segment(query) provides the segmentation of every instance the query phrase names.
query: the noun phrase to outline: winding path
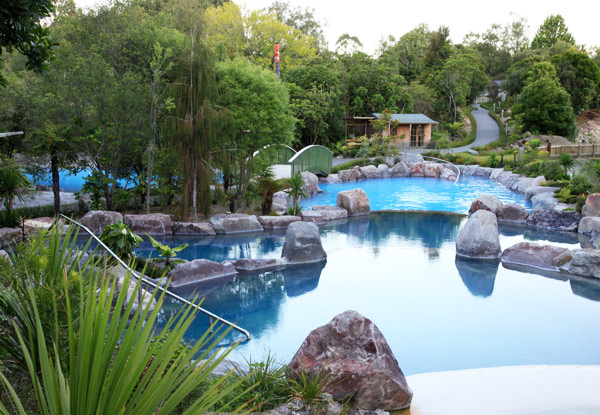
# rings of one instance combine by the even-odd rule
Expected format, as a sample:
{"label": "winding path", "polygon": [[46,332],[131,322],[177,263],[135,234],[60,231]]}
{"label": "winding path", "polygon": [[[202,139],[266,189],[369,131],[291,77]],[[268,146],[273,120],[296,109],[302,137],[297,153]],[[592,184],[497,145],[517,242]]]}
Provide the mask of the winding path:
{"label": "winding path", "polygon": [[485,146],[491,142],[499,139],[499,128],[496,122],[489,114],[488,110],[484,109],[479,104],[475,104],[476,110],[472,110],[472,114],[477,124],[476,138],[474,142],[466,146],[458,147],[446,150],[446,151],[459,152],[465,151],[474,146]]}

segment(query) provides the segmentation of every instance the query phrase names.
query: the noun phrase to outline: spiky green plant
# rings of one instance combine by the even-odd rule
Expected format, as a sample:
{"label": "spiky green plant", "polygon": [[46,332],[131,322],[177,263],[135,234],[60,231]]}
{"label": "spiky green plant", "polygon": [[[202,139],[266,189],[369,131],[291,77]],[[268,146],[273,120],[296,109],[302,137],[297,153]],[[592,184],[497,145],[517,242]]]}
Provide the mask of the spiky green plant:
{"label": "spiky green plant", "polygon": [[152,245],[159,253],[159,258],[153,258],[153,262],[164,262],[167,268],[171,268],[173,264],[185,262],[180,259],[174,259],[177,255],[177,253],[188,247],[188,243],[175,247],[171,247],[162,244],[156,240],[150,235],[147,232],[146,234]]}
{"label": "spiky green plant", "polygon": [[562,153],[559,158],[559,162],[564,171],[565,176],[568,176],[569,172],[573,167],[575,162],[573,157],[570,154],[566,153]]}
{"label": "spiky green plant", "polygon": [[308,406],[322,400],[322,396],[331,384],[331,379],[327,372],[320,370],[309,371],[305,370],[301,370],[300,372],[294,373],[288,377],[288,380],[291,396],[301,400]]}
{"label": "spiky green plant", "polygon": [[288,197],[292,202],[292,215],[298,215],[301,209],[300,207],[299,200],[308,196],[304,187],[304,182],[300,173],[297,173],[288,179],[288,184],[289,188],[287,189]]}
{"label": "spiky green plant", "polygon": [[[213,382],[207,382],[212,371],[232,350],[215,349],[228,330],[209,330],[193,345],[181,347],[182,339],[197,313],[195,308],[187,306],[166,322],[160,331],[155,327],[164,296],[151,294],[157,305],[152,309],[152,300],[133,311],[134,302],[127,298],[136,298],[140,283],[136,285],[133,295],[129,297],[126,289],[114,295],[118,276],[108,276],[103,272],[96,273],[86,288],[80,287],[80,311],[78,325],[74,319],[73,307],[66,292],[66,311],[68,319],[68,357],[65,372],[56,343],[49,347],[44,340],[45,334],[34,293],[29,292],[37,339],[37,351],[33,352],[26,344],[24,331],[14,324],[32,383],[39,415],[99,414],[150,415],[172,414],[179,403],[203,383],[211,385],[184,410],[182,414],[198,414],[217,409],[213,405],[238,386],[240,381],[227,383],[228,376],[224,376]],[[0,380],[8,391],[13,411],[19,415],[27,414],[5,375],[0,373]],[[0,414],[8,413],[7,407],[0,403]],[[131,275],[127,274],[122,286],[128,286]],[[64,289],[68,291],[67,276],[64,273]],[[243,405],[234,411],[241,412]]]}

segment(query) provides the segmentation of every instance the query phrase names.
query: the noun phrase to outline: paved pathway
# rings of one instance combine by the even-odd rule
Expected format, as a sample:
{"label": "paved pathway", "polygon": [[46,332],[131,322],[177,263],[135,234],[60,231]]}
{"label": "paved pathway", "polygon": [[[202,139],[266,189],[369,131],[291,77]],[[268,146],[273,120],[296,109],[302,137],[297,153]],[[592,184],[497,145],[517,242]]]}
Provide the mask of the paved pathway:
{"label": "paved pathway", "polygon": [[406,377],[407,381],[414,394],[410,410],[398,413],[404,415],[584,415],[600,415],[600,395],[597,388],[600,383],[600,366],[541,366],[516,366],[419,374]]}
{"label": "paved pathway", "polygon": [[489,116],[489,112],[478,104],[474,105],[477,109],[472,111],[472,114],[476,120],[477,126],[476,138],[474,142],[469,145],[445,150],[446,152],[451,151],[456,153],[465,151],[474,146],[484,146],[493,141],[499,139],[499,127],[495,120]]}

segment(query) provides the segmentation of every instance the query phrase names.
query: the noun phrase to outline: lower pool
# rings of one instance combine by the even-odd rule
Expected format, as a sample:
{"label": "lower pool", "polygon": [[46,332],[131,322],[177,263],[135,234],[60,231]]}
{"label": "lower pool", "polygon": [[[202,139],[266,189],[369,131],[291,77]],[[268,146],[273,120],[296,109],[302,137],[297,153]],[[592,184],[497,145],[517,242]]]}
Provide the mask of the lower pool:
{"label": "lower pool", "polygon": [[[270,353],[283,362],[289,361],[309,332],[345,310],[354,309],[374,321],[384,334],[401,367],[406,374],[496,366],[535,364],[600,364],[600,282],[582,278],[568,278],[558,275],[543,276],[507,269],[497,263],[460,260],[455,258],[455,238],[465,218],[459,215],[432,213],[381,212],[365,217],[329,224],[321,229],[322,242],[328,255],[327,262],[265,273],[240,275],[217,284],[190,287],[179,293],[188,296],[197,291],[206,297],[202,306],[249,330],[254,339],[237,347],[234,359],[261,359]],[[285,232],[270,232],[235,237],[187,238],[193,257],[220,260],[243,257],[280,257]],[[577,235],[533,231],[525,228],[500,226],[502,248],[524,240],[550,241],[554,245],[578,247]],[[188,334],[190,340],[198,338],[207,328],[208,320],[202,316],[196,319]],[[180,304],[168,303],[164,306],[164,318],[177,310]],[[174,245],[182,241],[169,237],[161,240]]]}
{"label": "lower pool", "polygon": [[371,211],[388,210],[408,210],[437,211],[467,213],[472,202],[480,195],[485,193],[495,195],[505,203],[515,203],[530,209],[530,202],[522,195],[514,192],[504,186],[486,178],[467,176],[461,176],[457,182],[440,179],[416,177],[387,178],[319,185],[323,192],[301,201],[302,209],[308,209],[318,205],[336,205],[338,192],[361,187],[366,193],[370,201]]}

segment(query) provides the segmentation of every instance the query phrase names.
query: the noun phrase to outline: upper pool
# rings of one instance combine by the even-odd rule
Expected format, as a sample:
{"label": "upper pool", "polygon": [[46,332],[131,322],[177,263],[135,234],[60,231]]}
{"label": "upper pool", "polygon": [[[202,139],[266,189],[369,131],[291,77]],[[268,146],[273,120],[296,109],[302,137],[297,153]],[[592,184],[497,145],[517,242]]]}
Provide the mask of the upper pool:
{"label": "upper pool", "polygon": [[337,192],[361,187],[366,193],[370,201],[371,211],[393,210],[443,211],[448,212],[467,213],[471,204],[482,193],[495,195],[505,203],[515,203],[530,209],[530,204],[524,196],[514,192],[502,185],[485,178],[461,176],[458,182],[439,179],[414,177],[398,178],[373,179],[354,182],[348,182],[332,184],[319,184],[323,192],[312,197],[301,201],[302,209],[308,209],[318,205],[337,205]]}
{"label": "upper pool", "polygon": [[[263,359],[269,352],[282,362],[288,362],[311,330],[330,321],[335,315],[352,308],[374,321],[384,334],[401,367],[406,374],[496,366],[542,364],[600,364],[600,281],[551,275],[547,277],[505,268],[496,262],[458,260],[455,256],[455,237],[466,218],[462,215],[414,212],[379,212],[367,216],[329,224],[321,228],[321,238],[328,257],[327,262],[256,274],[240,274],[228,280],[190,287],[179,292],[186,297],[198,291],[205,297],[203,306],[250,331],[253,339],[239,346],[233,358],[242,362],[244,358]],[[280,257],[285,231],[252,234],[236,237],[185,238],[192,245],[181,254],[189,258],[205,258],[219,261],[244,257],[257,258]],[[523,240],[534,240],[572,248],[579,247],[577,234],[541,232],[521,227],[501,226],[500,244],[505,248]],[[190,340],[199,338],[209,324],[205,316],[199,316],[187,333]],[[165,319],[180,307],[175,303],[168,303],[163,307]],[[182,242],[181,238],[167,237],[162,242],[174,245]],[[138,253],[148,255],[146,246]]]}

